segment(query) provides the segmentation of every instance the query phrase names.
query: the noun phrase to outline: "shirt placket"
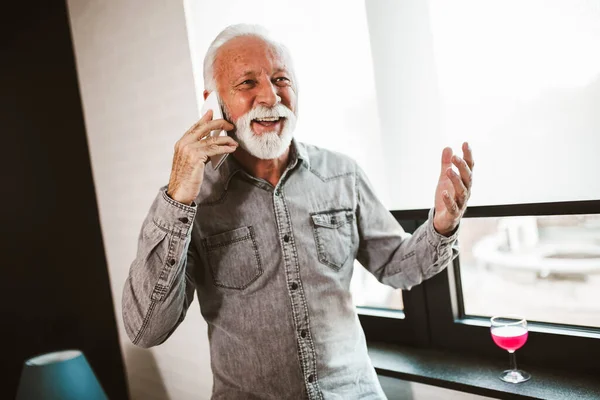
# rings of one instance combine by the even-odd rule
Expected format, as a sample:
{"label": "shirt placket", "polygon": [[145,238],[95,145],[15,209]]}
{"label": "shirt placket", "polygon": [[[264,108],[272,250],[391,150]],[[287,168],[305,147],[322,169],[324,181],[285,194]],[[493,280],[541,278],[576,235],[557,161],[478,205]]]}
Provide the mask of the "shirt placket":
{"label": "shirt placket", "polygon": [[307,302],[301,278],[297,250],[292,229],[290,214],[288,210],[282,186],[278,185],[274,192],[273,198],[275,214],[277,222],[279,239],[283,250],[283,256],[288,292],[291,302],[296,338],[298,345],[298,354],[302,369],[304,383],[309,399],[323,399],[318,383],[315,348],[310,329],[310,323]]}

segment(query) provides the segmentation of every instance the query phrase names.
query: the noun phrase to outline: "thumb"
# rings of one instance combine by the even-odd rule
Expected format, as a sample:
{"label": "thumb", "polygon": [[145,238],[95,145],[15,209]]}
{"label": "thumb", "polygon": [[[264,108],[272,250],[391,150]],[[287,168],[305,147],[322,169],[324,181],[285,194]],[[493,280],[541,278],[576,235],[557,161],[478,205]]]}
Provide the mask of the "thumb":
{"label": "thumb", "polygon": [[451,147],[445,147],[442,153],[441,164],[441,171],[440,176],[445,176],[446,172],[447,169],[452,167],[452,161],[453,151]]}

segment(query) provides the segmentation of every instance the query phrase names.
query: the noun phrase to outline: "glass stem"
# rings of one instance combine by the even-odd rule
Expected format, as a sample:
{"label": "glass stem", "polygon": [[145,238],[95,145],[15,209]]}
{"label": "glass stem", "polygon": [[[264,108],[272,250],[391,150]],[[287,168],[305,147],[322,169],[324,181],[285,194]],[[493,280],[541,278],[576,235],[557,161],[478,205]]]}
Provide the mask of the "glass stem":
{"label": "glass stem", "polygon": [[509,351],[510,365],[510,367],[512,371],[516,371],[517,369],[516,356],[514,351]]}

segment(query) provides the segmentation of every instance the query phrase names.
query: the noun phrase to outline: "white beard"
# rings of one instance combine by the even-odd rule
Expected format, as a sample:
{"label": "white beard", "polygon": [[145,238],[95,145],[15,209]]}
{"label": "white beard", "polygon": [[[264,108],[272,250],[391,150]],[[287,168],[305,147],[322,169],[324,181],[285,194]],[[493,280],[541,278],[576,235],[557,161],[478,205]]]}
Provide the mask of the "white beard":
{"label": "white beard", "polygon": [[[279,102],[274,107],[270,108],[263,106],[257,106],[239,118],[234,124],[236,127],[235,137],[242,148],[256,158],[267,160],[277,158],[283,154],[289,147],[293,137],[293,132],[296,125],[296,116],[291,110]],[[280,136],[276,131],[266,132],[260,135],[256,135],[252,129],[251,124],[254,119],[261,118],[286,118],[281,122],[283,125]]]}

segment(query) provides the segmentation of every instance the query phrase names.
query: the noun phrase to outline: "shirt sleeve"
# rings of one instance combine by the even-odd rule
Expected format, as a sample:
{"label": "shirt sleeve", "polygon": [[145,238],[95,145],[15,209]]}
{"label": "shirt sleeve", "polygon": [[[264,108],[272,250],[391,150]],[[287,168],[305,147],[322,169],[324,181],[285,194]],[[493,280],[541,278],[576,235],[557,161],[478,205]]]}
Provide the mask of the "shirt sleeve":
{"label": "shirt sleeve", "polygon": [[458,255],[457,239],[458,229],[450,236],[446,237],[438,233],[434,228],[433,223],[434,209],[430,209],[427,221],[417,229],[412,235],[405,232],[393,216],[378,199],[373,190],[372,186],[363,171],[357,165],[356,180],[357,206],[356,212],[359,237],[359,248],[357,254],[357,260],[381,282],[392,287],[407,290],[440,272]]}
{"label": "shirt sleeve", "polygon": [[166,194],[166,188],[162,188],[155,199],[143,223],[138,241],[137,255],[131,266],[123,289],[122,312],[125,329],[131,341],[141,347],[151,347],[162,343],[171,335],[183,320],[194,295],[195,287],[193,271],[198,258],[190,244],[192,227],[196,212],[196,205],[187,206],[172,199]]}

